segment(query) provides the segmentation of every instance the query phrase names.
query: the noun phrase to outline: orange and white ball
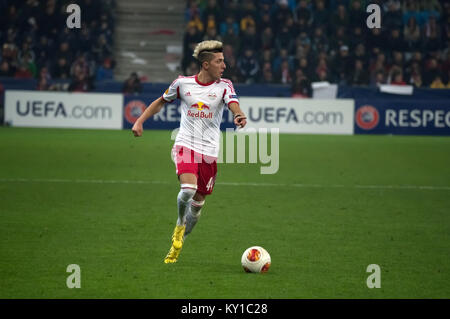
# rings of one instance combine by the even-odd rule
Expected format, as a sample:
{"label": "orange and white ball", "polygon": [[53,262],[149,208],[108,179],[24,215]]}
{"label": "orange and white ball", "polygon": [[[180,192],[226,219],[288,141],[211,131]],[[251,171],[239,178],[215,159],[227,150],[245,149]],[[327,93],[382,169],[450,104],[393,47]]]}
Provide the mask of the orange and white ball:
{"label": "orange and white ball", "polygon": [[263,273],[268,271],[270,267],[271,263],[271,258],[269,253],[263,248],[259,246],[252,246],[244,251],[242,256],[241,261],[243,267],[246,272],[257,273]]}

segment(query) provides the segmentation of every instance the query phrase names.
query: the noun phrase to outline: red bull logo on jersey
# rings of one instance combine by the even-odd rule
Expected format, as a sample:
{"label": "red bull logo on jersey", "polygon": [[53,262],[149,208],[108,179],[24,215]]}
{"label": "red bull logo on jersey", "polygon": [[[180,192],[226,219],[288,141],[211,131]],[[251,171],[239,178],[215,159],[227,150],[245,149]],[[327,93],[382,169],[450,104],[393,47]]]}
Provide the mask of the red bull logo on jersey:
{"label": "red bull logo on jersey", "polygon": [[214,112],[205,112],[203,111],[210,110],[210,107],[202,102],[199,102],[192,105],[191,104],[191,108],[195,108],[198,112],[194,112],[190,110],[189,109],[187,115],[191,117],[199,118],[212,119],[213,113]]}
{"label": "red bull logo on jersey", "polygon": [[207,109],[209,110],[210,108],[209,106],[201,102],[197,102],[199,103],[196,103],[192,105],[191,104],[191,108],[195,108],[200,111],[204,111],[202,110]]}

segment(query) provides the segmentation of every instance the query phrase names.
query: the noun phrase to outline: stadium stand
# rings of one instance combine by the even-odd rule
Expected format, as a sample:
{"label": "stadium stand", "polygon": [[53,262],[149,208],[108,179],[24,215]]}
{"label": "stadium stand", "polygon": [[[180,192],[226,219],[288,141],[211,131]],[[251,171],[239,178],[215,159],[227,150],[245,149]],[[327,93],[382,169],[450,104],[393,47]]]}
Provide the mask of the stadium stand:
{"label": "stadium stand", "polygon": [[[89,91],[93,89],[95,80],[113,79],[113,71],[115,64],[113,56],[113,36],[115,24],[114,14],[115,0],[82,0],[77,2],[83,9],[83,16],[80,29],[70,29],[65,26],[67,17],[66,6],[74,1],[63,1],[49,0],[45,1],[29,0],[0,0],[0,41],[1,45],[0,66],[0,77],[12,77],[18,79],[37,79],[36,90],[48,90],[67,89],[71,91]],[[63,88],[57,83],[53,83],[52,79],[65,79]]]}
{"label": "stadium stand", "polygon": [[[277,96],[286,96],[285,86],[294,97],[312,97],[312,82],[327,81],[343,87],[360,87],[373,88],[380,84],[412,85],[416,88],[450,88],[449,76],[450,68],[450,6],[448,1],[400,0],[377,1],[347,0],[186,0],[184,14],[178,13],[173,1],[168,1],[167,8],[140,0],[131,1],[128,10],[124,3],[117,0],[75,0],[83,9],[82,29],[55,28],[66,23],[66,6],[73,1],[0,0],[0,81],[5,89],[18,89],[123,92],[146,92],[154,87],[149,82],[167,82],[177,74],[191,75],[199,71],[199,66],[192,57],[194,44],[207,39],[216,39],[224,42],[224,53],[227,65],[224,76],[238,85],[259,85],[275,87]],[[183,52],[179,69],[168,70],[166,63],[171,54],[166,52],[166,40],[168,31],[185,36],[179,44]],[[159,24],[175,13],[174,9],[185,21],[184,29],[176,20],[166,24],[178,30],[166,28],[154,29],[149,20],[149,29],[140,31],[149,19],[146,15],[155,9],[160,17],[155,23]],[[113,39],[120,39],[129,50],[138,50],[147,61],[147,65],[128,65]],[[378,3],[382,9],[382,29],[369,29],[366,25],[368,3]],[[137,73],[140,81],[135,90],[127,82],[132,73]],[[130,24],[118,30],[118,11]],[[144,47],[139,40],[144,35],[151,36]],[[167,72],[167,79],[162,76]]]}
{"label": "stadium stand", "polygon": [[450,5],[448,1],[396,0],[369,2],[379,4],[382,10],[382,29],[369,29],[366,25],[368,1],[350,0],[244,0],[240,1],[226,0],[187,0],[185,15],[186,26],[182,71],[186,76],[197,71],[192,66],[192,46],[201,39],[215,39],[223,41],[226,48],[225,57],[229,66],[224,75],[238,83],[274,83],[290,85],[295,96],[311,96],[311,82],[326,81],[345,86],[374,86],[381,84],[413,85],[417,88],[450,88],[449,76],[450,58],[449,46],[450,36]]}

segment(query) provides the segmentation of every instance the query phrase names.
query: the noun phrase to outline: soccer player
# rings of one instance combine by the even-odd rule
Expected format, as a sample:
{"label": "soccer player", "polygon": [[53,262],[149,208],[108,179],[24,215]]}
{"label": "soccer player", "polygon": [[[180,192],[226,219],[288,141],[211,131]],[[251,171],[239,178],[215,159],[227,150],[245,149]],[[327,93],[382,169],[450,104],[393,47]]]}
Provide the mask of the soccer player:
{"label": "soccer player", "polygon": [[139,137],[143,132],[143,123],[149,118],[160,111],[165,104],[173,101],[178,98],[181,100],[180,110],[181,116],[180,127],[172,151],[176,167],[176,173],[180,182],[180,190],[177,197],[178,217],[172,238],[172,245],[163,262],[168,263],[173,263],[177,261],[186,235],[190,233],[198,220],[207,195],[212,193],[217,172],[217,159],[219,154],[220,140],[220,127],[224,107],[227,106],[234,116],[234,124],[242,129],[246,124],[246,118],[239,105],[239,101],[231,81],[221,77],[226,67],[223,54],[223,44],[218,41],[211,40],[198,43],[193,54],[200,64],[200,72],[193,76],[179,76],[170,86],[161,97],[152,102],[137,120],[132,129],[134,136]]}

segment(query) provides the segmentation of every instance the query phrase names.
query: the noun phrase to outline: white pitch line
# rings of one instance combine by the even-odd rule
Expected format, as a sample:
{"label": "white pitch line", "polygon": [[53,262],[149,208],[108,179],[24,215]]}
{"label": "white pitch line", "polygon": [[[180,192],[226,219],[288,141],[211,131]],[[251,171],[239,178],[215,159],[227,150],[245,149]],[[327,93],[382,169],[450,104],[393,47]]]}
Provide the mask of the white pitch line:
{"label": "white pitch line", "polygon": [[[417,185],[352,185],[330,184],[304,184],[272,183],[238,182],[218,182],[217,185],[232,186],[244,186],[267,187],[285,187],[308,188],[333,188],[368,189],[397,189],[406,190],[410,189],[415,190],[450,190],[450,186],[439,186]],[[110,180],[88,179],[37,179],[15,178],[0,178],[0,182],[9,183],[7,182],[40,183],[77,183],[100,184],[166,184],[164,185],[174,184],[174,182],[143,180]]]}

